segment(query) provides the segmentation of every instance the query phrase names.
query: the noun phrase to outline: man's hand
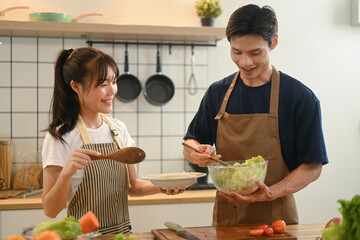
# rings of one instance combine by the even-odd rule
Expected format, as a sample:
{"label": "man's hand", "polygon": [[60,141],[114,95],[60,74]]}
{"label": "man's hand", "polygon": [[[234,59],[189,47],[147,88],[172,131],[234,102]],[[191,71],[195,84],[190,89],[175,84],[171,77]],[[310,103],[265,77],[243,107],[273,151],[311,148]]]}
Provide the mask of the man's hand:
{"label": "man's hand", "polygon": [[230,201],[237,202],[249,203],[265,201],[270,201],[274,200],[270,188],[263,182],[258,182],[258,190],[251,194],[247,195],[242,195],[233,191],[228,194],[227,194],[223,192],[219,192],[219,195],[225,198]]}

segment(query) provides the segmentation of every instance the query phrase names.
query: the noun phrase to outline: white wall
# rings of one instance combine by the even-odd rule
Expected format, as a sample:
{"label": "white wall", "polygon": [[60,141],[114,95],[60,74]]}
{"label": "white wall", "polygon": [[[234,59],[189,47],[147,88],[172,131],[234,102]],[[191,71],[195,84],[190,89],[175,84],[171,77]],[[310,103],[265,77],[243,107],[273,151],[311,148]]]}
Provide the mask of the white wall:
{"label": "white wall", "polygon": [[[337,211],[337,199],[342,198],[349,199],[355,194],[360,194],[360,99],[358,91],[360,87],[360,71],[358,57],[360,53],[360,26],[351,26],[350,21],[350,0],[313,0],[293,1],[284,0],[260,1],[241,1],[223,0],[224,13],[216,21],[215,26],[225,27],[230,14],[237,8],[244,4],[251,3],[262,5],[266,4],[272,6],[277,12],[279,24],[279,45],[272,53],[272,63],[279,69],[298,79],[311,88],[321,101],[323,117],[323,127],[330,164],[326,165],[319,180],[309,186],[304,190],[296,194],[301,223],[316,222],[324,222],[333,217],[339,215]],[[120,22],[135,24],[186,25],[199,26],[199,21],[193,10],[193,0],[140,0],[68,1],[48,1],[42,0],[32,1],[1,0],[0,9],[16,5],[31,5],[33,11],[45,11],[49,10],[69,13],[74,16],[87,12],[102,12],[106,15],[102,18],[83,19],[84,22]],[[213,82],[235,71],[235,65],[231,64],[227,40],[219,42],[218,47],[210,50],[209,66],[209,82]],[[24,17],[25,10],[0,18],[7,19]]]}

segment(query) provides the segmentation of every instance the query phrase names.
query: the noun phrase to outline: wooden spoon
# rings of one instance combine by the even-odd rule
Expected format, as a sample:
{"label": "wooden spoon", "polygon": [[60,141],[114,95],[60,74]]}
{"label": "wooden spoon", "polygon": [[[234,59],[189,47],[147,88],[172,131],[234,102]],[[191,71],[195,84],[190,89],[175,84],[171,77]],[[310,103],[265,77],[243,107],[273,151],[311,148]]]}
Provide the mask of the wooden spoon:
{"label": "wooden spoon", "polygon": [[92,160],[105,159],[111,159],[120,162],[130,164],[135,164],[141,162],[145,159],[146,155],[144,151],[141,149],[137,147],[126,147],[114,152],[110,154],[104,154],[96,156],[90,155],[89,155]]}
{"label": "wooden spoon", "polygon": [[[199,150],[200,149],[195,148],[190,145],[187,144],[183,142],[182,145],[190,149],[195,151],[196,152],[203,154],[205,153]],[[232,166],[227,163],[219,159],[212,156],[209,156],[211,159],[220,163],[227,166]]]}

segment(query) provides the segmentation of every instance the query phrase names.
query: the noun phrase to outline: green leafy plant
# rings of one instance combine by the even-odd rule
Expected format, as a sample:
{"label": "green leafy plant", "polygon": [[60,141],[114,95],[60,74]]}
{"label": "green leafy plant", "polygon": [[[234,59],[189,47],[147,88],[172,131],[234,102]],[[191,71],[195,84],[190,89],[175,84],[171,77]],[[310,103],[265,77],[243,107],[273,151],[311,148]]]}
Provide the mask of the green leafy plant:
{"label": "green leafy plant", "polygon": [[219,16],[223,12],[222,7],[220,3],[220,0],[199,0],[195,2],[195,8],[198,16],[202,18],[215,18]]}

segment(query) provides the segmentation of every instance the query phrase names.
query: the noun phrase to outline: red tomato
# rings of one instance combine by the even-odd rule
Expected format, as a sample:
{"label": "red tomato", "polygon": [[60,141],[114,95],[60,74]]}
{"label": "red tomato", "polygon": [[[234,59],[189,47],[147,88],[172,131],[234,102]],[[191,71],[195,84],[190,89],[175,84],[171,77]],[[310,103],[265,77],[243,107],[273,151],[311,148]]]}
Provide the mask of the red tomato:
{"label": "red tomato", "polygon": [[271,227],[266,227],[264,230],[264,235],[269,236],[271,236],[274,232],[273,228]]}
{"label": "red tomato", "polygon": [[285,221],[281,220],[277,220],[272,223],[272,227],[275,233],[284,233],[286,229],[286,225]]}
{"label": "red tomato", "polygon": [[267,224],[261,224],[259,227],[259,229],[261,229],[265,230],[268,226]]}
{"label": "red tomato", "polygon": [[250,233],[251,235],[256,236],[261,236],[264,232],[264,230],[262,229],[254,229],[256,230],[251,230]]}

